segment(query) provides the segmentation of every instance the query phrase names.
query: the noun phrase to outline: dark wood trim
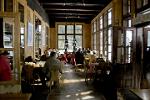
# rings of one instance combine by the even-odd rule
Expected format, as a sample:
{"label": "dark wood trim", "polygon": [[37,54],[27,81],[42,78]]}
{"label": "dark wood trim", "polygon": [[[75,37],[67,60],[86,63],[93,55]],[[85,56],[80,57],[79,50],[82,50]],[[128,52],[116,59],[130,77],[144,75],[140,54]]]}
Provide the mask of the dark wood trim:
{"label": "dark wood trim", "polygon": [[137,8],[136,6],[136,11],[134,12],[139,13],[149,8],[150,8],[150,4],[148,3],[147,5],[140,7],[142,8]]}

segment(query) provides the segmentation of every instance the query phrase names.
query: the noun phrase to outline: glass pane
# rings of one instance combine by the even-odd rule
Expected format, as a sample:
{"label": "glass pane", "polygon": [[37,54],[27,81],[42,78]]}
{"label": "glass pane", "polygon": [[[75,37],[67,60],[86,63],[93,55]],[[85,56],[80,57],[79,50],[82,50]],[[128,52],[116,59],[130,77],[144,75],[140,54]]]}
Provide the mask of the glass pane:
{"label": "glass pane", "polygon": [[21,33],[20,31],[21,35],[21,43],[20,41],[21,44],[20,45],[23,49],[24,47],[24,27],[21,27],[21,31],[20,29]]}
{"label": "glass pane", "polygon": [[37,17],[35,19],[35,44],[34,42],[35,46],[35,53],[37,54],[35,54],[37,58],[41,56],[40,51],[39,53],[39,49],[42,44],[42,33],[41,35],[42,29],[41,31],[42,25],[40,24],[42,24],[40,19]]}
{"label": "glass pane", "polygon": [[108,44],[112,44],[112,33],[110,28],[108,31]]}
{"label": "glass pane", "polygon": [[23,6],[19,3],[18,7],[19,6],[18,8],[20,13],[20,21],[23,22],[24,22],[24,6]]}
{"label": "glass pane", "polygon": [[76,47],[78,48],[82,48],[82,35],[77,35],[75,36],[76,42]]}
{"label": "glass pane", "polygon": [[[106,35],[107,31],[105,29],[104,31],[104,35],[103,33],[104,37],[103,40],[104,38],[104,51],[107,51],[107,43],[108,45],[107,37],[107,33]],[[105,55],[106,55],[106,54],[105,53]]]}
{"label": "glass pane", "polygon": [[103,45],[103,33],[104,32],[100,31],[100,52],[102,55]]}
{"label": "glass pane", "polygon": [[65,34],[65,25],[58,25],[58,34]]}
{"label": "glass pane", "polygon": [[4,11],[11,12],[13,12],[13,1],[15,0],[4,0]]}
{"label": "glass pane", "polygon": [[24,60],[24,26],[21,22],[20,28],[21,26],[20,31],[20,58],[21,60],[19,61],[23,62]]}
{"label": "glass pane", "polygon": [[137,8],[141,8],[142,6],[142,0],[136,0],[136,4]]}
{"label": "glass pane", "polygon": [[108,52],[112,52],[112,46],[110,45],[108,45]]}
{"label": "glass pane", "polygon": [[7,18],[3,20],[8,22],[4,22],[3,36],[3,42],[4,48],[13,48],[13,30],[14,28],[13,23],[14,19],[12,18]]}
{"label": "glass pane", "polygon": [[107,27],[108,20],[107,15],[106,13],[104,16],[104,20],[103,24],[104,22],[104,27]]}
{"label": "glass pane", "polygon": [[75,34],[82,34],[82,25],[76,25],[75,28]]}
{"label": "glass pane", "polygon": [[67,25],[67,34],[73,34],[74,33],[74,29],[73,25]]}
{"label": "glass pane", "polygon": [[132,31],[126,31],[126,46],[131,46],[132,36]]}
{"label": "glass pane", "polygon": [[147,45],[149,48],[150,45],[150,31],[148,31]]}
{"label": "glass pane", "polygon": [[143,5],[144,5],[148,4],[148,0],[143,0]]}
{"label": "glass pane", "polygon": [[103,19],[101,15],[100,20],[100,29],[104,28],[103,27]]}
{"label": "glass pane", "polygon": [[64,49],[65,43],[65,35],[58,35],[58,49]]}
{"label": "glass pane", "polygon": [[108,25],[112,24],[112,13],[111,8],[108,12]]}
{"label": "glass pane", "polygon": [[96,22],[95,20],[93,28],[93,32],[96,32]]}
{"label": "glass pane", "polygon": [[75,36],[71,35],[67,35],[68,43],[68,52],[72,52],[73,50],[73,37]]}
{"label": "glass pane", "polygon": [[128,13],[130,13],[131,9],[131,5],[130,2],[132,1],[128,0]]}
{"label": "glass pane", "polygon": [[128,27],[131,27],[131,20],[132,19],[128,20]]}
{"label": "glass pane", "polygon": [[111,53],[108,53],[108,59],[111,63],[111,57],[112,57]]}
{"label": "glass pane", "polygon": [[45,39],[46,42],[47,47],[49,43],[48,42],[48,37],[49,31],[49,27],[46,27],[46,39],[45,37],[46,41]]}
{"label": "glass pane", "polygon": [[93,44],[94,42],[93,46],[94,44],[94,48],[92,49],[96,50],[96,33],[94,33]]}

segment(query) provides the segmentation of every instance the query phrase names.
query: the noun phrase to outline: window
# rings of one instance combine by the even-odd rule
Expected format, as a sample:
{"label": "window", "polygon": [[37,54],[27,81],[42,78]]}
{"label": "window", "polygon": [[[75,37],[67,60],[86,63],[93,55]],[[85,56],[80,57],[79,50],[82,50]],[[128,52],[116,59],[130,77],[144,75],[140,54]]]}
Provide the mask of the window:
{"label": "window", "polygon": [[128,27],[131,27],[132,26],[131,19],[126,20],[128,21]]}
{"label": "window", "polygon": [[21,35],[20,33],[21,37],[20,45],[21,44],[20,46],[23,48],[24,48],[24,27],[21,27],[20,31]]}
{"label": "window", "polygon": [[147,5],[148,4],[148,0],[143,0],[143,6]]}
{"label": "window", "polygon": [[65,25],[59,24],[57,28],[58,28],[58,49],[60,52],[64,52],[65,50],[69,52],[75,51],[77,48],[82,48],[82,34],[83,30],[82,27],[84,27],[80,24],[63,24]]}
{"label": "window", "polygon": [[67,34],[73,34],[74,32],[74,26],[72,25],[67,25]]}
{"label": "window", "polygon": [[4,0],[4,11],[9,12],[13,12],[13,1],[15,0]]}
{"label": "window", "polygon": [[126,63],[130,63],[131,61],[131,50],[132,36],[132,30],[126,30],[126,43],[125,41],[126,45],[125,43],[126,47]]}
{"label": "window", "polygon": [[96,33],[94,33],[93,36],[94,36],[93,39],[93,49],[96,50]]}
{"label": "window", "polygon": [[108,25],[112,24],[112,10],[110,8],[108,11]]}
{"label": "window", "polygon": [[[42,40],[42,23],[40,19],[36,16],[35,19],[35,34],[34,32],[35,36],[35,40],[34,43],[35,47],[35,51],[38,55],[38,52],[36,52],[40,49],[38,48],[41,48],[43,38]],[[44,29],[43,28],[43,30],[44,30]]]}
{"label": "window", "polygon": [[45,41],[48,48],[49,41],[48,43],[48,40],[49,28],[50,27],[46,26],[46,39],[45,37],[46,40]]}
{"label": "window", "polygon": [[64,49],[65,43],[65,35],[58,35],[58,47],[59,51],[60,49]]}
{"label": "window", "polygon": [[129,14],[131,11],[131,2],[132,1],[128,0],[128,6],[127,4],[128,7],[127,9]]}
{"label": "window", "polygon": [[68,45],[67,51],[70,52],[74,51],[73,50],[73,44],[74,40],[73,42],[74,38],[74,35],[67,35]]}
{"label": "window", "polygon": [[20,7],[18,7],[20,14],[20,21],[23,22],[24,22],[24,6],[22,6],[19,2],[18,6]]}
{"label": "window", "polygon": [[100,23],[99,21],[100,25],[99,24],[101,30],[103,27],[103,19],[101,15],[100,19]]}
{"label": "window", "polygon": [[108,23],[107,12],[104,16],[104,22],[103,23],[105,29],[108,25]]}
{"label": "window", "polygon": [[77,48],[82,48],[82,35],[75,35],[75,36],[76,41],[75,39],[76,43]]}
{"label": "window", "polygon": [[99,17],[96,19],[95,20],[92,24],[92,29],[93,27],[92,34],[92,44],[93,50],[98,50],[99,52],[99,57],[104,57],[105,62],[107,60],[111,62],[112,60],[112,37],[113,39],[112,32],[112,8],[109,9]]}
{"label": "window", "polygon": [[82,25],[76,25],[75,28],[75,34],[82,34]]}
{"label": "window", "polygon": [[103,31],[100,31],[100,55],[104,54],[103,53]]}
{"label": "window", "polygon": [[97,26],[97,20],[95,20],[93,24],[93,31],[92,36],[93,34],[92,38],[93,48],[93,50],[96,50],[96,38]]}
{"label": "window", "polygon": [[[13,31],[14,29],[12,24],[8,23],[4,23],[4,27],[3,40],[4,38],[3,42],[4,48],[13,48]],[[12,20],[10,19],[8,18],[8,20]]]}
{"label": "window", "polygon": [[150,31],[148,31],[147,42],[147,47],[150,47]]}
{"label": "window", "polygon": [[124,56],[123,58],[124,52],[124,45],[123,47],[124,43],[124,34],[123,34],[121,29],[119,30],[117,30],[118,36],[117,41],[118,39],[117,50],[117,62],[119,63],[123,63],[123,60]]}
{"label": "window", "polygon": [[112,57],[112,29],[110,27],[108,30],[108,59],[111,63]]}
{"label": "window", "polygon": [[96,27],[96,21],[94,21],[93,33],[94,32],[96,32],[96,29],[97,25]]}
{"label": "window", "polygon": [[136,4],[138,9],[142,7],[142,0],[136,0]]}
{"label": "window", "polygon": [[104,33],[104,42],[105,40],[104,45],[104,51],[105,61],[107,58],[107,51],[108,39],[107,34],[107,30],[105,28]]}
{"label": "window", "polygon": [[58,34],[65,34],[65,25],[58,25]]}

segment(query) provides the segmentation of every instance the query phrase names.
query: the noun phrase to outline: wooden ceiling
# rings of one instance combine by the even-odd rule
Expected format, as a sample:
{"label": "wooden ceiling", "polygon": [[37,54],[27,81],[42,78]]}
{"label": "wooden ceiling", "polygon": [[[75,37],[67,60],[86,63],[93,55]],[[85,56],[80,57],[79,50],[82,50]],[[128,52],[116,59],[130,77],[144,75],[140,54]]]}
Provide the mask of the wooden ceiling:
{"label": "wooden ceiling", "polygon": [[50,22],[79,22],[83,22],[90,23],[93,18],[106,6],[113,0],[38,0],[40,4],[45,10],[49,17]]}

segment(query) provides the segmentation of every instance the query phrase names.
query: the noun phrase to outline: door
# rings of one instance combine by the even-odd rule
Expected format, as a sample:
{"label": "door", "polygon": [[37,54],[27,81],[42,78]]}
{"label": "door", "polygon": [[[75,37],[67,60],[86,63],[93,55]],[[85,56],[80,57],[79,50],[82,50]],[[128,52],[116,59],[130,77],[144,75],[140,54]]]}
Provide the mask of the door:
{"label": "door", "polygon": [[18,81],[19,83],[20,81],[20,75],[21,77],[20,72],[20,18],[18,13],[14,13],[8,12],[6,13],[0,12],[0,25],[1,23],[0,28],[0,50],[1,52],[6,51],[10,52],[9,53],[9,57],[11,65],[12,73],[14,80]]}

